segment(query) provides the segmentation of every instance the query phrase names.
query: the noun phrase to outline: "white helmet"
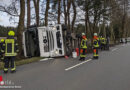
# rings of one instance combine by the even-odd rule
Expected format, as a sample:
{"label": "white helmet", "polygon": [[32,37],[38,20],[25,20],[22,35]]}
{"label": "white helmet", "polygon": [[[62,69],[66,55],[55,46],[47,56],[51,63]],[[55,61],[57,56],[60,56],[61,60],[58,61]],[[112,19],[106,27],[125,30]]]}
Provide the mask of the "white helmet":
{"label": "white helmet", "polygon": [[84,34],[86,33],[82,33],[82,36],[86,35]]}
{"label": "white helmet", "polygon": [[97,36],[97,33],[94,33],[94,36]]}

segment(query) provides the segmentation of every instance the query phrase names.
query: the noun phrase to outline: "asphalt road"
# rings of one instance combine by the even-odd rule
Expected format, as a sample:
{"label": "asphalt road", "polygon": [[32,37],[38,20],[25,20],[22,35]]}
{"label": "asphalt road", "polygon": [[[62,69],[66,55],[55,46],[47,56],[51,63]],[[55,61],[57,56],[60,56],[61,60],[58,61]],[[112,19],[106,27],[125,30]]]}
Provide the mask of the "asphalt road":
{"label": "asphalt road", "polygon": [[[6,82],[12,81],[13,85],[22,86],[22,88],[18,90],[130,90],[130,44],[125,44],[127,45],[119,45],[111,48],[110,51],[104,51],[99,53],[100,57],[98,60],[93,60],[91,59],[92,55],[90,53],[86,59],[87,61],[82,62],[77,59],[73,59],[71,58],[67,60],[62,58],[63,59],[57,59],[39,62],[37,62],[30,64],[19,66],[17,68],[17,72],[13,74],[9,73],[7,74],[3,74],[0,70],[0,74],[2,74],[4,81],[8,81]],[[17,90],[18,89],[11,89],[13,90]],[[0,89],[1,90],[6,90],[4,89]]]}

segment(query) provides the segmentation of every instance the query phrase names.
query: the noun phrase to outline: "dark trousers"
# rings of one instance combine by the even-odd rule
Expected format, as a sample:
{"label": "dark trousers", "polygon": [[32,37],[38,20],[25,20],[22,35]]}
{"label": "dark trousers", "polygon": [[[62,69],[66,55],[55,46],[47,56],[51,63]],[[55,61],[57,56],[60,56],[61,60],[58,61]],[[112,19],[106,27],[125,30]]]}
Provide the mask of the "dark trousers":
{"label": "dark trousers", "polygon": [[101,50],[105,50],[106,45],[105,44],[101,44]]}
{"label": "dark trousers", "polygon": [[4,68],[7,69],[9,68],[9,63],[11,68],[11,69],[15,68],[15,57],[13,56],[9,57],[5,57],[4,63],[5,62]]}
{"label": "dark trousers", "polygon": [[85,59],[86,55],[87,49],[80,49],[80,59]]}
{"label": "dark trousers", "polygon": [[107,51],[108,49],[109,51],[109,46],[108,42],[105,46],[107,47],[105,47]]}

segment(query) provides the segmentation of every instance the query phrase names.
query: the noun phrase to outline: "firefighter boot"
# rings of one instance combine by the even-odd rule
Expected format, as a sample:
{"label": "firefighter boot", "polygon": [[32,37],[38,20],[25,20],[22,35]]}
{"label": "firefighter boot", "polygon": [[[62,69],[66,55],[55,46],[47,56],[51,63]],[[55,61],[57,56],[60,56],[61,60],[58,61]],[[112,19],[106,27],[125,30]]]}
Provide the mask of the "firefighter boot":
{"label": "firefighter boot", "polygon": [[85,57],[83,57],[82,61],[85,61]]}
{"label": "firefighter boot", "polygon": [[79,57],[81,58],[78,60],[82,61],[83,57]]}

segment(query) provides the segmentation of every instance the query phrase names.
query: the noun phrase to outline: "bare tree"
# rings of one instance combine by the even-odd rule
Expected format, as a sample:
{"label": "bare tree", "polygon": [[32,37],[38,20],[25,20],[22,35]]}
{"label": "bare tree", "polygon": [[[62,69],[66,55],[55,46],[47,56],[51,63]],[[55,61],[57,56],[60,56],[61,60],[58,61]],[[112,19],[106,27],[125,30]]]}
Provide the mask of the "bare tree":
{"label": "bare tree", "polygon": [[18,26],[17,31],[18,29],[17,33],[18,31],[18,37],[17,35],[19,46],[19,59],[22,55],[22,34],[24,29],[24,25],[25,13],[25,1],[24,0],[20,0],[20,13]]}
{"label": "bare tree", "polygon": [[70,30],[70,12],[71,4],[71,0],[67,0],[67,18],[68,22],[66,23],[68,23],[67,28],[68,26],[68,30]]}
{"label": "bare tree", "polygon": [[47,1],[46,5],[45,18],[45,26],[49,25],[48,24],[48,13],[50,6],[49,8],[50,2],[50,0],[45,0]]}
{"label": "bare tree", "polygon": [[30,2],[30,0],[27,0],[27,29],[30,25],[31,19],[31,15],[30,17],[31,13]]}
{"label": "bare tree", "polygon": [[63,0],[64,12],[64,22],[67,27],[67,15],[66,4],[66,0]]}
{"label": "bare tree", "polygon": [[36,23],[38,27],[39,25],[39,6],[40,0],[33,0],[35,9],[36,19]]}
{"label": "bare tree", "polygon": [[74,13],[72,23],[72,29],[71,27],[73,33],[75,22],[77,13],[76,9],[75,0],[72,0],[72,4]]}
{"label": "bare tree", "polygon": [[58,20],[57,18],[58,24],[60,24],[61,11],[61,0],[58,0]]}

